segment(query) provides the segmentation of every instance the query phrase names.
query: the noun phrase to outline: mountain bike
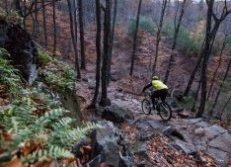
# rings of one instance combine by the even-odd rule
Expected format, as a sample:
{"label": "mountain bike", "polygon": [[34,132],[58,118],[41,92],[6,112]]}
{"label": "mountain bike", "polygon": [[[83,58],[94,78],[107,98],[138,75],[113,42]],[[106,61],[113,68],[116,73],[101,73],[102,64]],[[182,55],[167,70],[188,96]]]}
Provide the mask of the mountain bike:
{"label": "mountain bike", "polygon": [[149,115],[151,114],[152,109],[157,111],[158,115],[160,115],[161,119],[164,121],[168,121],[170,120],[172,116],[172,112],[171,108],[167,103],[162,101],[160,98],[156,98],[154,104],[152,104],[152,98],[151,100],[152,91],[147,91],[144,93],[145,97],[142,101],[142,110],[144,114]]}

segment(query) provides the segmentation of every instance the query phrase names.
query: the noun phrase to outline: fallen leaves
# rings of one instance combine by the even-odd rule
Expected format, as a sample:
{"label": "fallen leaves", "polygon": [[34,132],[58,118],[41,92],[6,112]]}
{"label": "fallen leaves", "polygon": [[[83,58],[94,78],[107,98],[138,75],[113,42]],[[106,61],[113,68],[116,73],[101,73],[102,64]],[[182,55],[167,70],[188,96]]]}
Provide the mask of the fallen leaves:
{"label": "fallen leaves", "polygon": [[185,166],[194,167],[194,166],[201,167],[216,167],[216,164],[213,158],[202,152],[199,152],[195,155],[187,155],[178,151],[174,149],[169,145],[169,141],[167,138],[160,135],[156,135],[149,143],[148,148],[148,156],[152,164],[153,165],[161,167],[166,167],[170,166],[179,167]]}
{"label": "fallen leaves", "polygon": [[21,161],[20,160],[17,156],[14,156],[9,163],[6,164],[5,167],[24,167]]}

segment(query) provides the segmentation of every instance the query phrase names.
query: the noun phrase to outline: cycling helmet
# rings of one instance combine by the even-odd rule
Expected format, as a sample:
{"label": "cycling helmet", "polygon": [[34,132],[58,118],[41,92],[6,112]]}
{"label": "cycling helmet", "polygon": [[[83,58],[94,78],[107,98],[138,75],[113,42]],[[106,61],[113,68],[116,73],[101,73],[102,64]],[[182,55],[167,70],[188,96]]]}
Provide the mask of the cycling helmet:
{"label": "cycling helmet", "polygon": [[155,80],[159,80],[159,77],[157,76],[153,76],[152,79]]}

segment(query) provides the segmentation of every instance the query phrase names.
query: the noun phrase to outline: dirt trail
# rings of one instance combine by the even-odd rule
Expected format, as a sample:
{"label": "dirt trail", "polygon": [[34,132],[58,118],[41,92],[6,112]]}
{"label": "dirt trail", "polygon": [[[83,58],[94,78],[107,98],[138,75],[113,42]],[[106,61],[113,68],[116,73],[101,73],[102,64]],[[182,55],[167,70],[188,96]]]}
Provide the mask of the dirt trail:
{"label": "dirt trail", "polygon": [[[187,154],[203,151],[212,156],[219,165],[227,164],[230,159],[231,154],[231,150],[226,147],[231,148],[231,135],[229,131],[218,125],[213,125],[201,119],[193,119],[185,118],[187,119],[180,118],[175,112],[173,118],[167,123],[162,123],[158,115],[154,114],[147,116],[141,113],[141,102],[143,97],[139,95],[143,86],[148,82],[147,77],[148,61],[146,61],[152,52],[153,52],[152,47],[144,47],[151,40],[142,41],[142,45],[137,49],[139,57],[136,61],[134,76],[130,77],[128,73],[130,65],[131,43],[128,38],[119,37],[124,40],[122,42],[124,45],[115,40],[112,63],[112,80],[109,85],[108,90],[108,96],[113,104],[123,108],[127,109],[133,113],[134,120],[131,120],[130,125],[134,126],[140,130],[138,131],[145,131],[147,126],[152,131],[158,131],[163,134],[169,139],[169,144],[171,147],[176,146],[177,149]],[[93,96],[95,85],[95,71],[94,58],[91,58],[90,64],[87,65],[87,71],[82,71],[83,81],[78,82],[77,91],[82,100],[82,108],[86,108]],[[188,76],[190,71],[189,69],[183,67],[188,65],[182,58],[176,58],[176,62],[180,66],[171,72],[174,75],[181,73],[183,75],[171,79],[171,86],[178,87],[180,88]],[[160,60],[159,67],[166,65],[166,58],[168,58],[169,50],[163,47],[160,53]],[[164,71],[162,67],[160,71]]]}

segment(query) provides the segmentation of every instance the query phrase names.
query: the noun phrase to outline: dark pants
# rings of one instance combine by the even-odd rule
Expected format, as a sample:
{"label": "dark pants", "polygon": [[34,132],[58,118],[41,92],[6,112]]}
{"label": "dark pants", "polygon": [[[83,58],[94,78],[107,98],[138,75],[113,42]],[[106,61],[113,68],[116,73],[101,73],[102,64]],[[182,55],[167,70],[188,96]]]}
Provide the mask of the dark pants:
{"label": "dark pants", "polygon": [[153,106],[155,102],[156,97],[157,98],[160,98],[164,103],[165,101],[165,100],[168,94],[168,89],[163,89],[161,90],[157,90],[152,93],[152,97],[151,95]]}

